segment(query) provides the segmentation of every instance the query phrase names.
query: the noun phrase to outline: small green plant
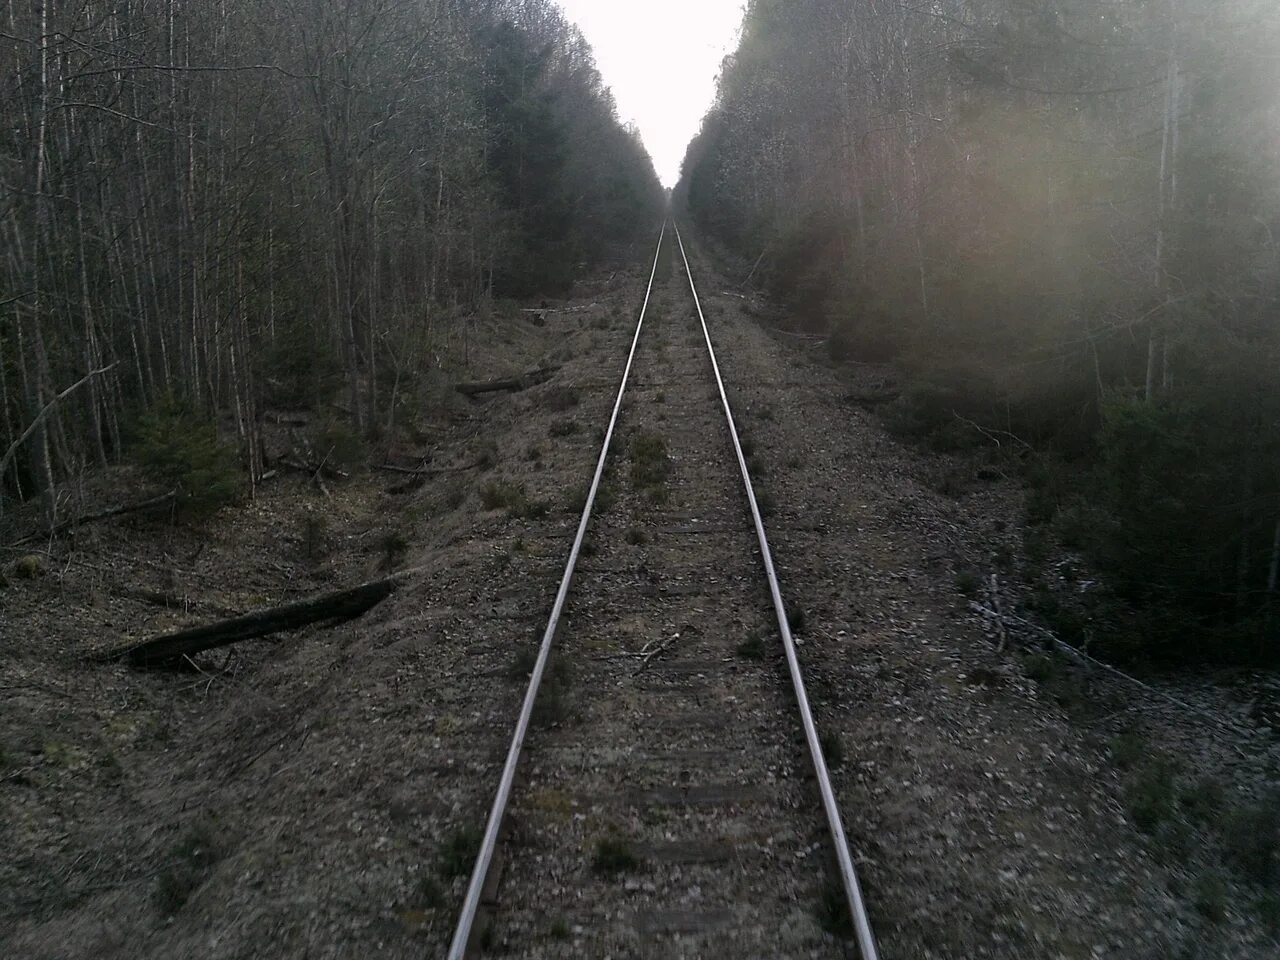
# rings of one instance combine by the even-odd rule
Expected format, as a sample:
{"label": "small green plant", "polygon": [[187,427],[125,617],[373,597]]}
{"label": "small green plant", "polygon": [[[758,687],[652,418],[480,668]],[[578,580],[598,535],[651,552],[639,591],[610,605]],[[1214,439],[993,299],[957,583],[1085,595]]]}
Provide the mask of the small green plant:
{"label": "small green plant", "polygon": [[1280,882],[1280,797],[1274,795],[1261,803],[1232,810],[1224,819],[1221,832],[1224,852],[1227,862],[1252,882],[1264,885]]}
{"label": "small green plant", "polygon": [[531,445],[526,449],[525,456],[527,461],[536,462],[541,460],[543,456],[543,452],[540,446],[536,445]]}
{"label": "small green plant", "polygon": [[576,420],[568,418],[562,418],[553,421],[549,427],[548,432],[551,437],[558,438],[564,438],[575,434],[579,431],[580,426]]}
{"label": "small green plant", "polygon": [[615,876],[621,873],[634,871],[639,865],[639,861],[626,839],[613,835],[598,840],[593,861],[593,869],[598,875]]}
{"label": "small green plant", "polygon": [[670,464],[666,444],[661,436],[652,432],[641,431],[633,436],[630,443],[631,477],[632,483],[637,492],[646,492],[652,498],[656,492],[662,490],[669,476]]}
{"label": "small green plant", "polygon": [[505,509],[509,517],[520,519],[537,519],[546,516],[549,511],[549,507],[546,502],[528,498],[524,485],[502,480],[494,480],[481,487],[479,494],[482,506],[487,510]]}
{"label": "small green plant", "polygon": [[843,885],[837,880],[832,878],[825,882],[819,893],[817,916],[819,923],[824,932],[841,939],[847,939],[852,936],[853,928]]}
{"label": "small green plant", "polygon": [[166,862],[156,875],[155,900],[158,910],[167,916],[177,913],[203,883],[220,856],[212,823],[207,820],[199,820],[190,826],[174,845]]}
{"label": "small green plant", "polygon": [[580,515],[585,508],[586,502],[589,492],[589,485],[578,484],[567,489],[564,496],[564,511],[572,515]]}
{"label": "small green plant", "polygon": [[43,565],[39,556],[33,555],[26,555],[18,559],[14,565],[14,575],[19,579],[33,580],[43,575]]}
{"label": "small green plant", "polygon": [[440,873],[446,880],[469,875],[479,851],[483,836],[482,830],[472,826],[456,828],[448,834],[439,852],[439,863]]}
{"label": "small green plant", "polygon": [[476,457],[475,464],[478,469],[485,471],[492,469],[498,464],[500,460],[496,444],[491,441],[484,443]]}
{"label": "small green plant", "polygon": [[535,647],[523,646],[517,648],[508,671],[508,676],[514,680],[527,680],[533,670],[537,660],[538,651]]}
{"label": "small green plant", "polygon": [[628,528],[625,535],[626,542],[630,545],[636,546],[645,544],[647,541],[647,535],[643,529],[635,526]]}
{"label": "small green plant", "polygon": [[790,629],[793,634],[799,634],[804,632],[806,624],[806,615],[804,609],[797,607],[793,607],[787,611],[787,618]]}
{"label": "small green plant", "polygon": [[1156,758],[1140,771],[1125,791],[1125,803],[1131,817],[1138,828],[1148,833],[1154,833],[1158,827],[1172,816],[1175,810],[1176,786],[1173,765],[1163,758]]}
{"label": "small green plant", "polygon": [[1204,777],[1194,785],[1183,790],[1179,798],[1179,803],[1188,818],[1196,823],[1207,824],[1215,820],[1224,806],[1224,791],[1222,785],[1211,777]]}
{"label": "small green plant", "polygon": [[966,597],[975,598],[982,592],[982,578],[971,570],[965,569],[957,572],[955,576],[955,583],[957,591]]}
{"label": "small green plant", "polygon": [[1112,738],[1108,745],[1113,762],[1122,769],[1129,770],[1136,766],[1147,754],[1149,750],[1149,744],[1146,738],[1136,730],[1129,730],[1116,737]]}
{"label": "small green plant", "polygon": [[1227,908],[1227,888],[1222,878],[1215,873],[1204,873],[1197,878],[1192,892],[1192,897],[1196,910],[1208,921],[1215,924],[1220,923],[1226,918]]}
{"label": "small green plant", "polygon": [[1051,655],[1041,653],[1027,655],[1023,660],[1023,666],[1027,676],[1038,683],[1046,683],[1055,677],[1058,671],[1056,661]]}
{"label": "small green plant", "polygon": [[460,508],[466,500],[468,495],[468,489],[465,484],[459,483],[450,487],[446,494],[444,501],[446,508],[453,510]]}
{"label": "small green plant", "polygon": [[1280,890],[1272,890],[1263,893],[1255,902],[1254,910],[1265,929],[1274,936],[1280,932]]}
{"label": "small green plant", "polygon": [[509,509],[514,505],[522,502],[525,498],[525,491],[522,485],[518,485],[504,480],[496,480],[485,484],[479,491],[479,495],[482,506],[487,510]]}
{"label": "small green plant", "polygon": [[301,542],[301,551],[304,559],[309,563],[315,564],[324,560],[328,552],[328,525],[327,518],[322,515],[308,514],[302,519]]}
{"label": "small green plant", "polygon": [[759,631],[753,631],[737,647],[737,655],[744,659],[756,661],[764,660],[765,648],[762,636]]}
{"label": "small green plant", "polygon": [[390,570],[397,566],[408,551],[410,545],[406,536],[398,531],[386,531],[379,540],[379,550],[381,555],[380,566],[382,570]]}
{"label": "small green plant", "polygon": [[562,941],[568,940],[570,936],[570,929],[567,921],[562,918],[556,918],[551,924],[549,930],[549,935],[551,939]]}
{"label": "small green plant", "polygon": [[424,873],[419,877],[414,889],[414,899],[417,905],[427,909],[438,909],[446,904],[443,890],[440,884],[434,876]]}
{"label": "small green plant", "polygon": [[819,739],[822,752],[828,766],[833,769],[837,769],[843,765],[844,759],[843,743],[841,738],[835,731],[825,730],[820,733]]}
{"label": "small green plant", "polygon": [[568,706],[566,696],[560,685],[554,682],[544,683],[538,693],[531,716],[531,721],[535,726],[544,727],[551,727],[564,721],[568,715]]}

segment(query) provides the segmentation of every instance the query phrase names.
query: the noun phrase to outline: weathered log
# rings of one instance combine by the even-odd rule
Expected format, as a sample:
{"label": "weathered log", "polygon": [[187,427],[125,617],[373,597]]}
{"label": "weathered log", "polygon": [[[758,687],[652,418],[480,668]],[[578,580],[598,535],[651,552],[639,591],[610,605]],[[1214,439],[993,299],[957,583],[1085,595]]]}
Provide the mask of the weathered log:
{"label": "weathered log", "polygon": [[176,496],[176,491],[170,491],[164,494],[139,502],[115,506],[92,514],[84,515],[57,523],[51,530],[26,536],[13,542],[18,545],[49,537],[55,537],[71,529],[116,517],[156,509],[171,504]]}
{"label": "weathered log", "polygon": [[413,571],[404,571],[389,577],[287,604],[196,627],[191,627],[109,651],[93,657],[101,662],[123,660],[134,666],[157,666],[171,663],[204,651],[280,632],[298,629],[321,621],[342,622],[359,617],[388,597]]}
{"label": "weathered log", "polygon": [[502,378],[484,381],[459,383],[455,387],[456,391],[470,397],[495,392],[516,392],[549,380],[559,368],[550,367],[536,369],[514,377]]}
{"label": "weathered log", "polygon": [[434,468],[430,467],[410,468],[401,467],[393,464],[385,464],[375,465],[374,469],[381,471],[414,477],[431,477],[469,471],[478,467],[479,461],[459,466]]}

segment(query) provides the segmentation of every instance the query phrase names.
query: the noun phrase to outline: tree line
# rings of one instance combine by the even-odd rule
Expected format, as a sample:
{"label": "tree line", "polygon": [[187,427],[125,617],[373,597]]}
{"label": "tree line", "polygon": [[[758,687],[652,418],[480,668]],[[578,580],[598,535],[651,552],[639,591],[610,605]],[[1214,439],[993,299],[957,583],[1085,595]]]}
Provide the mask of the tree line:
{"label": "tree line", "polygon": [[637,133],[621,125],[584,39],[547,0],[35,0],[0,11],[0,237],[0,457],[0,500],[41,497],[46,523],[55,523],[64,478],[117,460],[139,430],[146,437],[193,431],[236,447],[251,484],[263,469],[259,427],[265,405],[313,405],[339,392],[345,416],[358,435],[375,436],[392,422],[398,392],[425,363],[431,332],[483,300],[560,292],[581,270],[650,230],[663,194]]}
{"label": "tree line", "polygon": [[739,47],[724,63],[716,102],[688,153],[677,197],[699,225],[738,253],[814,328],[829,332],[833,356],[900,363],[914,385],[895,414],[897,425],[945,448],[994,437],[1021,456],[1030,483],[1027,554],[1035,559],[1046,533],[1089,554],[1140,613],[1109,632],[1099,617],[1061,618],[1072,640],[1109,646],[1117,654],[1274,660],[1280,628],[1275,608],[1280,557],[1280,118],[1280,10],[1269,0],[948,0],[921,5],[875,0],[750,0]]}

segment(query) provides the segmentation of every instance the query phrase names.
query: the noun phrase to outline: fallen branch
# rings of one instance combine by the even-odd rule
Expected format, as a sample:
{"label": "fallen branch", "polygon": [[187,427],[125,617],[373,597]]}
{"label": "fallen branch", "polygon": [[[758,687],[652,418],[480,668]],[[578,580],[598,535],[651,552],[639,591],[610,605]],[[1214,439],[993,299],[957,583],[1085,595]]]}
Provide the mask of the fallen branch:
{"label": "fallen branch", "polygon": [[633,675],[637,675],[645,670],[655,658],[663,653],[680,638],[680,633],[675,633],[660,642],[652,640],[648,641],[636,656],[641,660]]}
{"label": "fallen branch", "polygon": [[1062,640],[1049,630],[1023,618],[1009,614],[1001,615],[979,603],[970,600],[970,607],[985,616],[1017,625],[1037,633],[1047,640],[1061,653],[1088,666],[1096,667],[1184,710],[1197,715],[1222,729],[1241,737],[1249,737],[1250,733],[1232,723],[1184,701],[1162,690],[1152,686],[1113,666],[1092,656]]}
{"label": "fallen branch", "polygon": [[999,448],[1004,448],[1000,438],[1002,436],[1016,443],[1022,450],[1035,452],[1030,444],[1010,432],[1002,430],[987,428],[964,416],[952,411],[955,418],[974,429],[990,440]]}
{"label": "fallen branch", "polygon": [[314,477],[322,474],[331,478],[349,479],[350,473],[331,466],[324,462],[317,464],[306,463],[289,458],[281,457],[276,461],[282,466],[296,472],[305,473]]}
{"label": "fallen branch", "polygon": [[1000,641],[997,648],[997,653],[1003,653],[1008,645],[1009,635],[1005,624],[1002,606],[1000,602],[998,579],[994,572],[990,575],[989,586],[989,593],[990,601],[995,613],[995,618],[1000,637]]}
{"label": "fallen branch", "polygon": [[123,660],[134,666],[154,666],[168,664],[204,651],[280,632],[294,630],[322,621],[338,623],[359,617],[387,598],[416,570],[409,570],[375,581],[197,627],[188,628],[96,655],[90,658],[100,662]]}
{"label": "fallen branch", "polygon": [[517,392],[549,380],[559,368],[539,368],[514,377],[502,378],[484,381],[460,383],[454,386],[456,391],[470,397],[496,392]]}
{"label": "fallen branch", "polygon": [[47,532],[32,534],[14,541],[14,546],[49,537],[55,537],[71,529],[119,516],[151,510],[170,505],[176,497],[176,490],[140,502],[115,506],[96,513],[81,516],[60,522]]}

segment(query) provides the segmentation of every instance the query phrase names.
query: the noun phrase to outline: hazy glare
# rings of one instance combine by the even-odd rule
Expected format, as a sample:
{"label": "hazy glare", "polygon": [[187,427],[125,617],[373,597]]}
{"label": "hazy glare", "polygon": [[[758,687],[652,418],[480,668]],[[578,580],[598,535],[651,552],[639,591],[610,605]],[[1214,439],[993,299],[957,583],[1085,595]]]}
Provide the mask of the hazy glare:
{"label": "hazy glare", "polygon": [[580,26],[593,48],[605,82],[613,90],[621,119],[636,123],[664,185],[673,186],[684,154],[714,96],[714,81],[723,57],[734,49],[743,11],[743,0],[650,0],[644,3],[625,3],[614,0],[558,0],[568,17]]}

